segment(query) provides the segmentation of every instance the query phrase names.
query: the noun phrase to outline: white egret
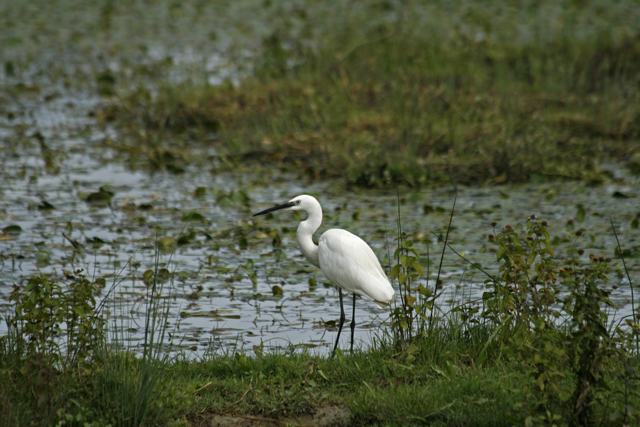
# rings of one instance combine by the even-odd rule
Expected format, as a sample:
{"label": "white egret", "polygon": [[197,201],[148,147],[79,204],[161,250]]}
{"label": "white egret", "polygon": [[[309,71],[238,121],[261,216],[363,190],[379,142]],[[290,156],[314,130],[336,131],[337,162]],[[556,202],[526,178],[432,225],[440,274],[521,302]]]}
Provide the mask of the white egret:
{"label": "white egret", "polygon": [[359,237],[345,230],[339,229],[331,229],[322,234],[317,245],[312,241],[312,236],[322,223],[322,210],[320,204],[314,197],[307,195],[300,195],[283,204],[258,212],[252,216],[262,215],[279,210],[302,210],[308,213],[307,219],[300,223],[297,230],[297,240],[301,250],[306,259],[321,270],[326,277],[338,286],[341,312],[338,334],[333,351],[335,353],[345,318],[342,290],[353,293],[353,314],[351,322],[351,352],[353,347],[355,325],[355,309],[356,295],[366,296],[372,299],[381,307],[388,306],[396,295],[372,249]]}

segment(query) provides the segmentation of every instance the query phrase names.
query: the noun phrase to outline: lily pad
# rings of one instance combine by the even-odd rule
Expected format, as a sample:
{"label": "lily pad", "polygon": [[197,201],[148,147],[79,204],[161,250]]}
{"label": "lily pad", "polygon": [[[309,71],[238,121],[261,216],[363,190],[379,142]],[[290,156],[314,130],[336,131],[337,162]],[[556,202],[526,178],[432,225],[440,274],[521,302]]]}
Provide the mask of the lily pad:
{"label": "lily pad", "polygon": [[248,247],[248,243],[247,239],[243,237],[239,241],[239,248],[242,250],[246,250]]}
{"label": "lily pad", "polygon": [[110,72],[107,72],[96,75],[96,81],[98,88],[98,93],[102,96],[113,96],[115,93],[115,86],[116,80],[114,76]]}
{"label": "lily pad", "polygon": [[92,238],[87,238],[86,241],[89,245],[90,244],[95,247],[99,247],[106,243],[108,243],[98,237],[94,237]]}
{"label": "lily pad", "polygon": [[157,278],[159,282],[163,283],[167,281],[171,276],[172,275],[170,271],[168,269],[164,268],[160,268],[157,273]]}
{"label": "lily pad", "polygon": [[40,250],[35,253],[35,255],[36,261],[40,264],[45,264],[50,262],[51,256],[49,252],[45,250]]}
{"label": "lily pad", "polygon": [[16,236],[20,234],[23,230],[22,229],[19,225],[11,225],[4,228],[3,229],[3,234],[12,236]]}
{"label": "lily pad", "polygon": [[192,241],[192,236],[188,235],[183,235],[178,238],[177,243],[180,246],[187,245],[191,243]]}
{"label": "lily pad", "polygon": [[153,285],[154,277],[154,271],[150,269],[148,269],[143,273],[142,278],[144,284],[148,287]]}
{"label": "lily pad", "polygon": [[613,198],[624,199],[629,198],[629,196],[625,194],[618,191],[615,191],[612,195]]}
{"label": "lily pad", "polygon": [[177,241],[175,238],[169,236],[165,236],[158,240],[158,245],[162,251],[170,250],[176,245]]}
{"label": "lily pad", "polygon": [[54,210],[56,209],[53,205],[48,202],[44,200],[43,200],[40,205],[37,206],[37,209],[43,211]]}
{"label": "lily pad", "polygon": [[110,196],[114,196],[115,195],[115,191],[113,187],[112,186],[107,184],[108,185],[104,185],[99,188],[99,192],[101,192],[109,194]]}
{"label": "lily pad", "polygon": [[107,192],[100,191],[98,192],[89,194],[86,199],[85,199],[87,203],[98,205],[110,205],[111,201],[111,196],[112,195]]}
{"label": "lily pad", "polygon": [[206,188],[204,187],[199,187],[194,190],[194,196],[197,197],[202,197],[206,195]]}
{"label": "lily pad", "polygon": [[205,219],[203,215],[197,212],[190,212],[184,215],[183,214],[182,220],[185,221],[193,222],[197,221],[201,222],[205,222]]}

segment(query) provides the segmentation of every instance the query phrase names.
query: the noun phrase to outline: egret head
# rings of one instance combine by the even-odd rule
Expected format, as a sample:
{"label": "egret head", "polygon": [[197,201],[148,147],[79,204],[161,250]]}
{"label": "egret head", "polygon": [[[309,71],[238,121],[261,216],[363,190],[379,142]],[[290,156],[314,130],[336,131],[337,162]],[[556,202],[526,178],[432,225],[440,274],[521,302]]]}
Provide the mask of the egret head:
{"label": "egret head", "polygon": [[312,212],[320,208],[319,202],[313,197],[308,195],[301,195],[292,199],[288,202],[284,204],[280,205],[264,210],[253,215],[253,216],[257,216],[262,215],[279,210],[302,210],[308,212]]}

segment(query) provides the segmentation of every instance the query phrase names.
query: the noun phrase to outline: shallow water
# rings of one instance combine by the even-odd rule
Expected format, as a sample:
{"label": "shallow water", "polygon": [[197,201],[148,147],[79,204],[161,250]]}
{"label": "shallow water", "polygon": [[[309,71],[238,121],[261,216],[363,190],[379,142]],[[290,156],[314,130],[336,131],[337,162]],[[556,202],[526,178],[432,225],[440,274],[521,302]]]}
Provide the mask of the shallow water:
{"label": "shallow water", "polygon": [[[396,227],[396,195],[387,191],[345,191],[336,183],[304,183],[291,176],[273,175],[273,185],[252,184],[262,179],[245,173],[208,176],[195,172],[180,176],[127,171],[122,164],[99,164],[75,154],[61,163],[61,175],[6,181],[2,189],[5,222],[22,227],[22,234],[2,240],[0,299],[6,302],[13,283],[23,283],[23,278],[38,272],[60,276],[64,270],[83,268],[91,278],[105,277],[108,289],[115,282],[119,283],[110,297],[109,314],[129,319],[124,323],[134,343],[140,339],[145,297],[150,292],[142,280],[143,271],[155,268],[155,239],[165,236],[175,237],[195,232],[193,241],[159,257],[160,265],[175,273],[163,288],[170,314],[174,344],[201,350],[231,346],[251,350],[254,345],[276,346],[301,345],[328,350],[334,338],[334,324],[340,315],[337,292],[299,253],[294,233],[300,216],[285,212],[260,220],[260,227],[252,227],[251,213],[287,200],[290,196],[308,192],[319,197],[326,213],[322,230],[335,227],[349,228],[371,244],[387,270]],[[632,184],[592,187],[567,183],[552,185],[460,189],[449,243],[471,260],[496,273],[495,255],[487,238],[492,220],[519,228],[531,212],[548,221],[553,235],[572,235],[565,222],[576,215],[576,204],[581,202],[588,212],[580,228],[586,230],[577,247],[585,249],[584,262],[590,253],[613,258],[615,243],[608,220],[611,216],[624,248],[638,247],[638,231],[628,227],[638,208],[633,198],[612,199],[613,191],[633,194]],[[428,242],[433,280],[441,246],[428,233],[444,234],[453,197],[451,189],[431,189],[405,195],[401,208],[403,230],[418,233],[417,249],[426,257]],[[443,262],[446,294],[440,298],[444,310],[451,301],[460,302],[481,297],[485,277],[449,251]],[[376,326],[388,315],[369,300],[358,300],[356,338],[360,344],[368,343]],[[241,188],[252,200],[245,206],[221,206],[215,195],[230,191],[224,189]],[[622,305],[618,317],[629,314],[630,289],[623,279],[613,278],[614,300]],[[94,206],[83,201],[83,196],[105,185],[115,192],[110,206]],[[206,223],[184,223],[183,214],[194,211],[204,214]],[[282,238],[282,246],[274,248],[267,234],[275,229]],[[632,277],[637,279],[639,265],[636,258],[628,260]],[[41,264],[36,258],[37,251],[48,251],[51,261]],[[41,200],[47,200],[56,210],[44,211],[36,209]],[[209,190],[205,196],[197,199],[191,193],[201,185]],[[79,252],[62,236],[62,232],[85,247]],[[425,204],[445,211],[424,215]],[[272,288],[276,285],[283,289],[283,295],[273,295]],[[93,245],[86,240],[97,237],[106,243]],[[132,209],[146,203],[154,207],[150,210]],[[312,277],[318,283],[314,288],[308,283]],[[550,192],[556,194],[552,201],[545,198]],[[255,287],[249,275],[257,274]],[[246,238],[247,248],[241,248],[241,240]],[[249,259],[254,265],[243,270]],[[559,259],[567,255],[558,250]]]}
{"label": "shallow water", "polygon": [[[174,345],[199,354],[211,350],[297,345],[325,352],[331,349],[340,312],[337,291],[299,254],[294,232],[301,217],[289,212],[255,220],[250,214],[303,193],[318,196],[326,215],[320,232],[333,227],[345,228],[363,237],[373,248],[388,271],[397,221],[396,191],[375,191],[343,188],[340,182],[308,182],[294,175],[276,172],[268,176],[245,169],[233,173],[211,174],[208,167],[215,152],[202,148],[201,162],[188,166],[183,174],[130,169],[126,160],[110,149],[107,141],[125,137],[95,117],[96,108],[115,100],[98,94],[95,75],[109,71],[120,82],[119,89],[199,78],[213,84],[236,79],[250,71],[244,60],[259,50],[260,41],[272,32],[282,11],[257,9],[251,29],[239,30],[252,8],[252,2],[234,2],[196,14],[188,4],[183,15],[159,1],[149,10],[116,10],[107,24],[104,11],[81,3],[63,2],[68,8],[53,7],[48,1],[21,12],[30,25],[11,27],[3,36],[0,121],[0,229],[17,224],[23,231],[17,235],[0,234],[0,314],[12,310],[8,300],[13,284],[22,285],[28,276],[39,273],[62,277],[64,270],[83,268],[90,279],[104,278],[107,284],[100,297],[107,298],[112,330],[124,329],[134,347],[140,342],[148,288],[142,280],[143,273],[157,265],[174,273],[161,290],[170,309],[169,321]],[[571,237],[576,229],[585,231],[576,246],[585,250],[585,263],[589,253],[614,258],[615,241],[608,219],[612,219],[622,246],[632,254],[627,262],[633,282],[638,283],[640,264],[640,231],[629,226],[638,213],[638,180],[615,165],[607,165],[615,178],[598,187],[569,182],[537,185],[459,188],[450,244],[469,259],[494,273],[497,269],[493,244],[488,241],[492,221],[520,229],[531,213],[549,222],[552,236]],[[455,193],[449,188],[401,191],[402,229],[416,233],[417,249],[432,262],[429,272],[433,281],[442,246],[430,233],[444,234]],[[441,298],[442,311],[456,302],[478,299],[483,291],[484,275],[447,250],[442,266],[446,293]],[[366,345],[388,315],[369,300],[358,300],[356,338],[359,345]],[[613,274],[611,285],[618,286],[612,297],[620,306],[617,318],[630,314],[630,288],[626,280]],[[156,257],[155,242],[166,236],[176,238],[193,235],[188,241]],[[85,198],[105,186],[114,194],[109,204],[87,204]],[[580,205],[586,216],[572,231],[565,223],[576,216]],[[304,23],[294,19],[286,31],[303,34]],[[186,222],[182,217],[193,211],[203,215],[204,221]],[[571,244],[567,243],[556,254],[562,260]],[[13,19],[10,12],[0,8],[0,19]],[[200,198],[193,194],[199,186],[207,189]],[[281,245],[272,245],[275,233],[282,239]],[[316,18],[330,12],[319,7]],[[273,293],[274,285],[283,289],[282,295]],[[128,43],[135,33],[141,43]],[[0,323],[0,335],[6,332],[6,324]],[[347,328],[341,347],[347,348]],[[52,12],[57,19],[43,19]],[[78,242],[79,250],[68,239]]]}

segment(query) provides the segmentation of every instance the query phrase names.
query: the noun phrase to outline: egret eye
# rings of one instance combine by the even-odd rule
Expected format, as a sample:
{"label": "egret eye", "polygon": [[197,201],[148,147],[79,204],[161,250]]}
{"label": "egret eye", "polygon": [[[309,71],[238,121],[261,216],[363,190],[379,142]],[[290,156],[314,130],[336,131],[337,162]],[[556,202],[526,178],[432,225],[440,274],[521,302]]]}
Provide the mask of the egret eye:
{"label": "egret eye", "polygon": [[299,200],[297,200],[296,203],[298,205],[300,205],[301,201]]}

